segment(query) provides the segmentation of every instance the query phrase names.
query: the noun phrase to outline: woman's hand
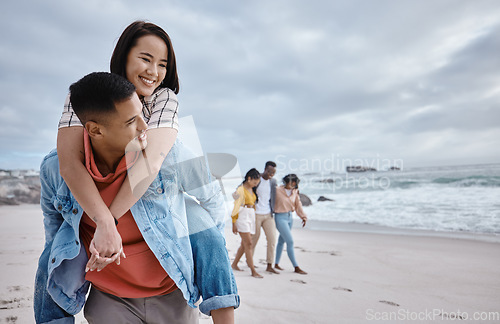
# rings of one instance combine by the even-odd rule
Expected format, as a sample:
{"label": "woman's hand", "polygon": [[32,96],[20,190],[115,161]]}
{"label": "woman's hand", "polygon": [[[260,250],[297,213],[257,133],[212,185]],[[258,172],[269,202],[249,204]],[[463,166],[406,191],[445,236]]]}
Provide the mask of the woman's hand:
{"label": "woman's hand", "polygon": [[109,222],[104,222],[96,223],[96,229],[89,249],[91,253],[91,257],[86,266],[86,271],[101,270],[109,264],[115,262],[118,266],[120,263],[120,258],[126,258],[125,254],[123,251],[122,240],[113,220]]}
{"label": "woman's hand", "polygon": [[236,223],[232,223],[232,230],[235,235],[239,234],[238,233],[237,226],[236,228]]}
{"label": "woman's hand", "polygon": [[302,227],[305,227],[306,223],[308,219],[305,215],[302,219]]}

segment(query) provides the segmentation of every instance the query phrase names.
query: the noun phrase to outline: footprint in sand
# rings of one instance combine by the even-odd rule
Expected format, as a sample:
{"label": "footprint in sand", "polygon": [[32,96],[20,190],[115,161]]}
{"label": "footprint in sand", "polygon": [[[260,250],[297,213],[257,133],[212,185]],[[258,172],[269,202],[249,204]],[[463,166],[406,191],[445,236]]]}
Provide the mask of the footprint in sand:
{"label": "footprint in sand", "polygon": [[11,286],[9,287],[8,288],[9,292],[20,291],[24,288],[20,286]]}
{"label": "footprint in sand", "polygon": [[[315,253],[328,254],[334,256],[340,256],[341,254],[340,252],[336,251],[314,251]],[[294,248],[306,253],[313,252],[313,251],[308,250],[304,248],[297,246],[294,247]]]}
{"label": "footprint in sand", "polygon": [[308,283],[304,281],[299,279],[293,279],[289,281],[294,282],[295,282],[303,284],[307,284]]}
{"label": "footprint in sand", "polygon": [[348,292],[352,292],[352,290],[347,288],[342,287],[338,286],[340,287],[335,287],[331,289],[344,291]]}
{"label": "footprint in sand", "polygon": [[17,316],[9,316],[5,318],[5,321],[8,323],[16,323],[18,318]]}
{"label": "footprint in sand", "polygon": [[0,309],[8,309],[19,308],[19,304],[21,300],[22,299],[16,298],[14,298],[10,300],[0,300]]}
{"label": "footprint in sand", "polygon": [[464,320],[467,319],[463,316],[456,314],[440,313],[438,316],[449,319],[454,320],[458,319],[460,320]]}
{"label": "footprint in sand", "polygon": [[333,256],[340,256],[340,252],[336,251],[319,251],[316,253],[320,253],[329,254]]}
{"label": "footprint in sand", "polygon": [[399,304],[389,301],[382,300],[378,302],[386,304],[393,306],[397,306],[396,307],[400,306]]}

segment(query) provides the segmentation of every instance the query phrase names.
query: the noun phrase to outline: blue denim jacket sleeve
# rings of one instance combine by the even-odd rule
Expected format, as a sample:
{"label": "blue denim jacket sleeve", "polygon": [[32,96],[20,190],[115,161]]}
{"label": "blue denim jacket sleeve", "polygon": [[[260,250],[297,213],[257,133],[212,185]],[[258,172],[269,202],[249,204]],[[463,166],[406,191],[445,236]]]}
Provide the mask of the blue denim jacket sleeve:
{"label": "blue denim jacket sleeve", "polygon": [[48,267],[50,252],[54,238],[57,232],[64,220],[62,216],[54,207],[50,199],[55,196],[55,188],[49,185],[50,181],[48,177],[46,168],[44,168],[47,157],[42,163],[40,170],[41,192],[41,208],[44,216],[45,242],[44,249],[40,258],[35,279],[34,302],[35,323],[74,323],[73,317],[66,312],[54,302],[47,289],[48,273]]}
{"label": "blue denim jacket sleeve", "polygon": [[[205,157],[195,157],[191,150],[177,142],[175,154],[180,162],[175,165],[180,191],[187,193],[184,196],[190,240],[193,253],[195,272],[195,280],[203,298],[203,302],[199,306],[202,313],[210,315],[212,310],[229,307],[239,308],[240,301],[234,276],[225,244],[224,227],[226,211],[224,198],[218,182],[212,176]],[[194,197],[198,201],[194,201],[190,196]]]}
{"label": "blue denim jacket sleeve", "polygon": [[[86,261],[86,256],[84,249],[81,245],[75,231],[78,226],[82,211],[73,199],[69,199],[70,193],[59,174],[57,155],[55,149],[45,157],[40,168],[41,194],[41,207],[43,214],[43,220],[45,232],[45,247],[40,257],[35,279],[34,302],[35,323],[74,323],[74,318],[72,314],[76,314],[83,306],[88,285],[84,278],[84,274],[81,267]],[[58,280],[54,281],[57,276]]]}
{"label": "blue denim jacket sleeve", "polygon": [[[211,175],[207,160],[204,156],[197,156],[188,148],[179,141],[175,147],[178,162],[175,166],[175,171],[179,180],[180,190],[197,199],[200,204],[209,214],[213,223],[206,225],[212,227],[214,223],[224,237],[224,231],[226,211],[225,203],[220,186],[217,180]],[[205,229],[190,222],[190,234]],[[190,214],[188,212],[188,219]]]}

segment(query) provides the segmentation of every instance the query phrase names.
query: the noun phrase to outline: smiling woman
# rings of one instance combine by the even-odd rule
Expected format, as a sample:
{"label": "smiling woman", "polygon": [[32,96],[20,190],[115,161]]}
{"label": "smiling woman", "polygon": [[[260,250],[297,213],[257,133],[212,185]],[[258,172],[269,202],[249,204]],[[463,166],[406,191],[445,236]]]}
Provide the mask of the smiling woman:
{"label": "smiling woman", "polygon": [[156,88],[160,86],[166,75],[167,67],[167,60],[168,54],[166,45],[161,38],[153,35],[149,35],[140,38],[135,46],[130,50],[127,61],[127,72],[126,70],[127,79],[133,82],[137,89],[137,93],[151,95]]}

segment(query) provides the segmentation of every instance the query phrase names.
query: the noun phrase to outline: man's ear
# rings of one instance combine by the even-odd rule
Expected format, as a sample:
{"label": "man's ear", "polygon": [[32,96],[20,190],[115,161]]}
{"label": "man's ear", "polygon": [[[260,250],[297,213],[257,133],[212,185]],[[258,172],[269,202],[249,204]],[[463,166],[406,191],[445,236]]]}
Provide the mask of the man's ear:
{"label": "man's ear", "polygon": [[86,129],[88,133],[91,138],[98,138],[102,137],[103,133],[102,132],[102,126],[99,124],[93,121],[87,121],[85,125],[85,129]]}

